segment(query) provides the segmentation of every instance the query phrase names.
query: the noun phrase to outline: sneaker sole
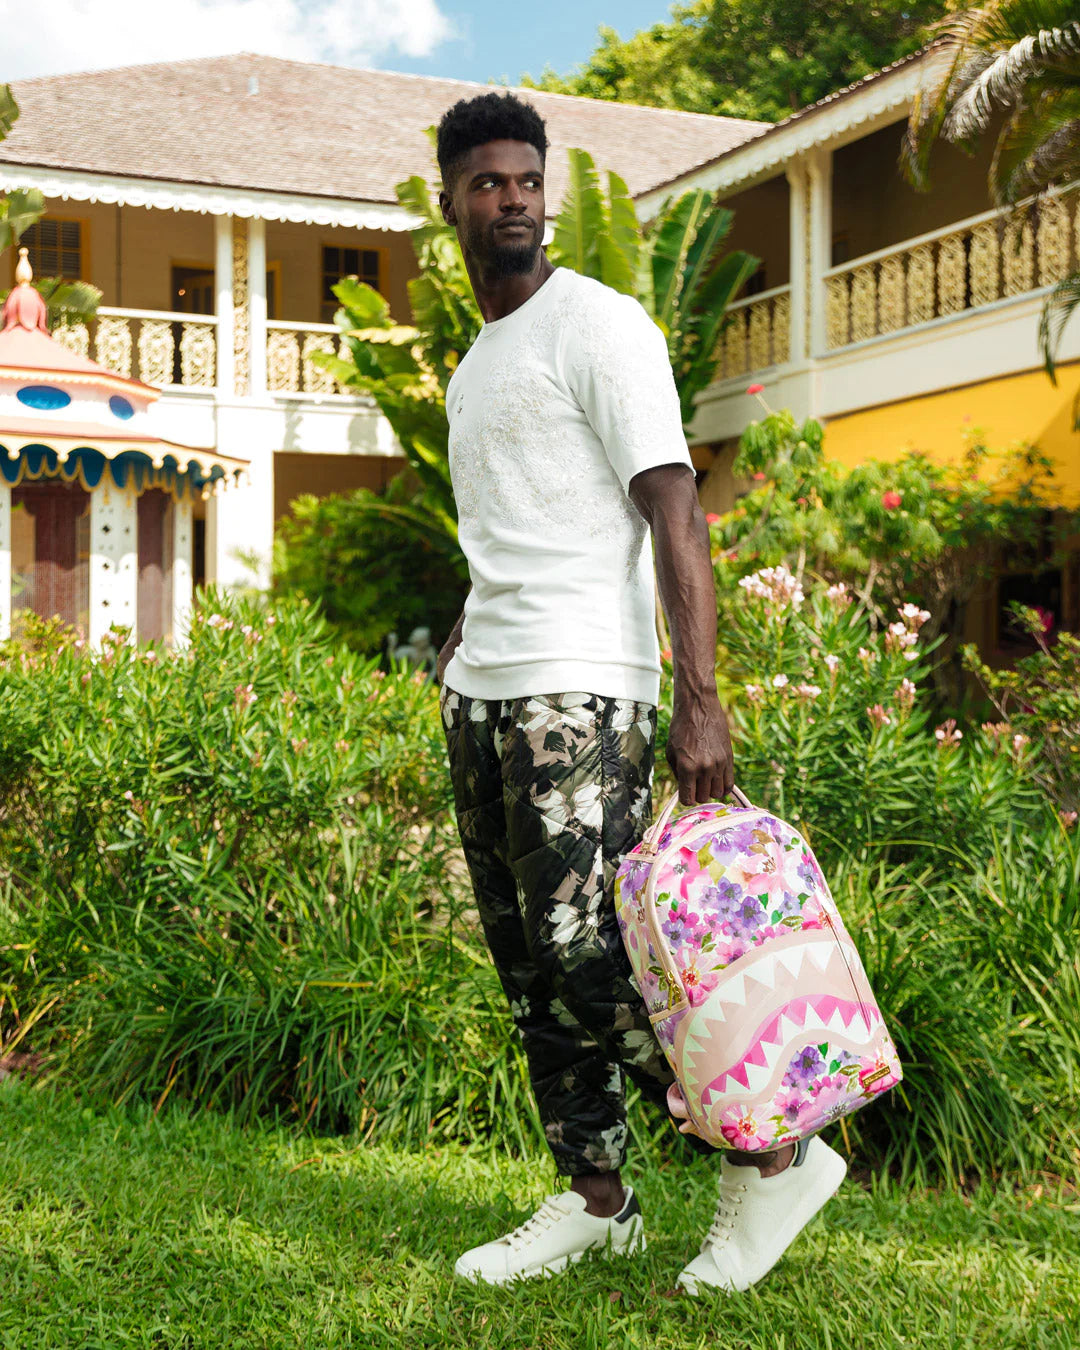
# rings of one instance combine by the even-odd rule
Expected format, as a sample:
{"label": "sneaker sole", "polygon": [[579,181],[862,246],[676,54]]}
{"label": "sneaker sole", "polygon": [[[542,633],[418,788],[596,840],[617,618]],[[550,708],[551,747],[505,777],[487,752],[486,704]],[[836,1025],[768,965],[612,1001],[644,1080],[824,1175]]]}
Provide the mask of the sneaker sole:
{"label": "sneaker sole", "polygon": [[462,1269],[460,1261],[455,1264],[455,1275],[473,1284],[483,1283],[492,1286],[499,1287],[530,1279],[549,1278],[561,1273],[590,1253],[596,1253],[602,1256],[632,1257],[642,1253],[648,1248],[642,1218],[638,1214],[632,1222],[632,1230],[621,1242],[592,1247],[557,1258],[541,1266],[504,1276],[486,1275],[482,1272]]}
{"label": "sneaker sole", "polygon": [[719,1283],[713,1284],[697,1275],[681,1272],[676,1286],[692,1296],[698,1293],[701,1287],[729,1292],[744,1292],[765,1277],[775,1266],[803,1230],[838,1191],[847,1173],[847,1165],[835,1151],[829,1150],[816,1177],[817,1185],[803,1195],[781,1230],[783,1245],[770,1263],[739,1284]]}

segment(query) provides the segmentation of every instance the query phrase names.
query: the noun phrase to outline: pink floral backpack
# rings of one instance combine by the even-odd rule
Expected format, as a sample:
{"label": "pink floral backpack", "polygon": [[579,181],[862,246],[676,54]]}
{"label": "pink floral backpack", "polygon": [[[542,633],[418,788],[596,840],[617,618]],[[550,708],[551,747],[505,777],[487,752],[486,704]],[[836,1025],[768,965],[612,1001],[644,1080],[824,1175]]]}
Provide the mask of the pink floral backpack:
{"label": "pink floral backpack", "polygon": [[902,1079],[896,1050],[876,1004],[861,961],[841,919],[813,853],[795,828],[753,805],[736,789],[737,806],[710,803],[673,818],[675,797],[617,871],[615,902],[623,939],[654,1028],[677,1080],[668,1091],[669,1106],[684,1132],[695,1133],[719,1147],[759,1152],[807,1136],[832,1120],[859,1109]]}

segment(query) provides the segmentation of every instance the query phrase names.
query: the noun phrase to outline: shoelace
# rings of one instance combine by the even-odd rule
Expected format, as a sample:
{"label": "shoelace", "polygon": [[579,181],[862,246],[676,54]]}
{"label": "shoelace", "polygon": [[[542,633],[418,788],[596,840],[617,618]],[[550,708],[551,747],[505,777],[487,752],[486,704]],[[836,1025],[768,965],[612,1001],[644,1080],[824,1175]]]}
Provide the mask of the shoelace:
{"label": "shoelace", "polygon": [[557,1204],[554,1197],[549,1197],[528,1220],[508,1235],[506,1240],[511,1249],[517,1249],[538,1237],[556,1223],[567,1217],[567,1211]]}
{"label": "shoelace", "polygon": [[739,1207],[742,1203],[741,1194],[746,1191],[746,1185],[727,1176],[722,1176],[719,1197],[715,1214],[709,1230],[702,1244],[703,1251],[709,1247],[721,1245],[726,1242],[732,1231]]}

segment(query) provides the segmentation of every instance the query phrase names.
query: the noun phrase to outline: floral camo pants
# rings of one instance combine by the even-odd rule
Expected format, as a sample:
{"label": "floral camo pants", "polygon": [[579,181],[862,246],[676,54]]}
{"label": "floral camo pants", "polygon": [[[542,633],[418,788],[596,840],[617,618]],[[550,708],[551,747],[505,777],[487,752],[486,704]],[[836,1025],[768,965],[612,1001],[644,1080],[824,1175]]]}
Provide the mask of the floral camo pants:
{"label": "floral camo pants", "polygon": [[579,692],[499,701],[473,699],[443,688],[441,700],[460,833],[486,938],[522,1040],[545,1134],[560,1173],[573,1176],[619,1169],[627,1141],[623,1072],[660,1106],[673,1076],[654,1036],[622,944],[613,907],[613,884],[620,857],[638,842],[649,820],[657,710],[648,704]]}

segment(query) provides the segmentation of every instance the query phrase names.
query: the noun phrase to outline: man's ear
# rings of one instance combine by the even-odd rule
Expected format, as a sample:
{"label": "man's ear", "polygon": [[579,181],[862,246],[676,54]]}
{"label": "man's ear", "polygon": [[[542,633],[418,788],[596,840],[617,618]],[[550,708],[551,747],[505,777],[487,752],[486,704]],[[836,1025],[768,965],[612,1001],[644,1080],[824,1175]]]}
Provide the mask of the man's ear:
{"label": "man's ear", "polygon": [[444,189],[439,191],[439,203],[442,215],[445,223],[451,226],[456,226],[456,216],[451,195]]}

